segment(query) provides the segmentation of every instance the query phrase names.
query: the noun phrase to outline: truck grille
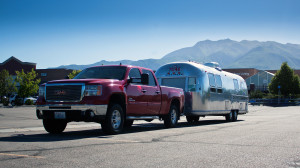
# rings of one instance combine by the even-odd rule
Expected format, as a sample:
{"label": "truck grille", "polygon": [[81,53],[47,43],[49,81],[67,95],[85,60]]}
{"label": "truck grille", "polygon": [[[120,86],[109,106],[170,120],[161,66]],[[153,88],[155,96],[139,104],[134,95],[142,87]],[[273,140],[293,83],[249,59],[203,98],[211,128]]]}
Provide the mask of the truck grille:
{"label": "truck grille", "polygon": [[83,85],[72,85],[68,84],[62,85],[57,85],[53,84],[51,85],[46,85],[46,101],[59,102],[63,101],[66,102],[74,102],[81,101],[82,97],[82,91]]}

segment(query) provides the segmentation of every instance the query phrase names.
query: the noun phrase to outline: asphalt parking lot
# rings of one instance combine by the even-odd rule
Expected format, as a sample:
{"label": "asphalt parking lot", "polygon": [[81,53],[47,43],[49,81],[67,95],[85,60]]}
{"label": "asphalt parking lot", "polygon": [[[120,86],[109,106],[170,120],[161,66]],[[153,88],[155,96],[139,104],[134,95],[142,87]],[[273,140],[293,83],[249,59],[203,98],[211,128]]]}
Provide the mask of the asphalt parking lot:
{"label": "asphalt parking lot", "polygon": [[201,118],[199,122],[191,125],[182,117],[177,128],[165,129],[162,121],[156,120],[150,123],[142,121],[134,122],[133,127],[118,135],[106,135],[102,133],[100,125],[95,123],[69,123],[64,133],[57,135],[49,135],[43,129],[41,120],[36,119],[34,107],[0,108],[0,167],[115,167],[236,167],[300,167],[300,106],[284,107],[249,106],[249,113],[245,115],[240,115],[237,122],[225,122],[224,117],[211,117]]}

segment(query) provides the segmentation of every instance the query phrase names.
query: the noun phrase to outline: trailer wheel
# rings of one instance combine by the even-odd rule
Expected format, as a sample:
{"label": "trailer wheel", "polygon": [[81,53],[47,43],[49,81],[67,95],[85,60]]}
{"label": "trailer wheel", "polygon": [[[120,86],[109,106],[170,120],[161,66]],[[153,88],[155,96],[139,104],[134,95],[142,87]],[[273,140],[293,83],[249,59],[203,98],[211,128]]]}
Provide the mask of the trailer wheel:
{"label": "trailer wheel", "polygon": [[58,134],[64,131],[67,125],[67,121],[63,120],[46,119],[45,119],[43,119],[43,125],[46,131],[50,133],[51,134]]}
{"label": "trailer wheel", "polygon": [[164,124],[166,128],[171,128],[176,126],[178,122],[179,117],[178,114],[179,114],[178,111],[177,107],[175,105],[171,105],[170,110],[168,114],[165,118],[164,120]]}
{"label": "trailer wheel", "polygon": [[232,110],[229,114],[225,115],[226,121],[229,122],[233,121],[233,112]]}
{"label": "trailer wheel", "polygon": [[233,111],[233,113],[232,118],[233,116],[232,121],[237,121],[238,113],[238,111]]}
{"label": "trailer wheel", "polygon": [[186,116],[187,122],[190,123],[194,123],[200,120],[198,119],[201,117],[197,116]]}
{"label": "trailer wheel", "polygon": [[105,120],[101,123],[101,126],[104,133],[109,134],[117,134],[122,132],[124,123],[124,115],[122,107],[118,104],[114,104],[108,109]]}

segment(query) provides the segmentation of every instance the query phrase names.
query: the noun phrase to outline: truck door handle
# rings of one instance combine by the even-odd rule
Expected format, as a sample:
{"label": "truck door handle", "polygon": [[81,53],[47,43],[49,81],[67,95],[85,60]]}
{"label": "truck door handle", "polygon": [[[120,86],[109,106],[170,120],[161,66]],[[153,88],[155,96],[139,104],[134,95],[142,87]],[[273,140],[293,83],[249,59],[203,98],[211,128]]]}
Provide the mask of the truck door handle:
{"label": "truck door handle", "polygon": [[154,92],[157,94],[158,94],[161,92],[159,91]]}
{"label": "truck door handle", "polygon": [[147,90],[143,89],[142,91],[143,93],[147,92]]}

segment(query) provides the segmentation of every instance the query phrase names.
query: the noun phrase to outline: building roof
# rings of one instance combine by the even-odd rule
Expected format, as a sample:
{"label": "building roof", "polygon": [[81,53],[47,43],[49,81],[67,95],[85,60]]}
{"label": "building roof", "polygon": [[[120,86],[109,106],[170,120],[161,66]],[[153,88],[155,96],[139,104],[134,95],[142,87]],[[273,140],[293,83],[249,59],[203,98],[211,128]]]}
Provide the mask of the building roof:
{"label": "building roof", "polygon": [[2,63],[0,63],[0,65],[3,65],[11,61],[16,61],[20,63],[21,64],[26,65],[24,64],[36,66],[36,63],[27,62],[23,62],[15,57],[13,56],[11,56],[11,57],[7,59],[7,60]]}
{"label": "building roof", "polygon": [[4,70],[4,69],[8,71],[10,75],[16,75],[16,71],[20,71],[24,70],[25,73],[30,72],[33,68],[35,71],[36,67],[36,63],[24,62],[20,61],[20,60],[13,56],[11,56],[11,57],[2,63],[0,63],[0,71]]}

